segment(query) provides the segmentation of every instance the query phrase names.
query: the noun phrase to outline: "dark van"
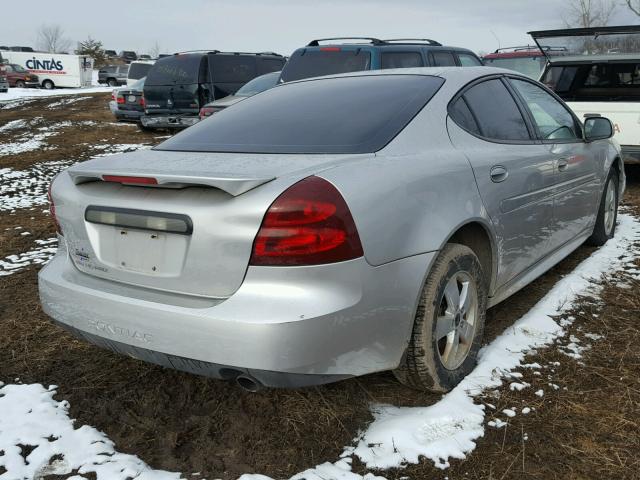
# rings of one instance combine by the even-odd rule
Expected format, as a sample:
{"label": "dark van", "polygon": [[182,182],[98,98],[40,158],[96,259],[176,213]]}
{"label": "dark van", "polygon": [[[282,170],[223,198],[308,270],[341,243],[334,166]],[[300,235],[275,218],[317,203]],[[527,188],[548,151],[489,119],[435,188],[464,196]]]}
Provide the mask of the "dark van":
{"label": "dark van", "polygon": [[182,53],[159,59],[148,72],[144,88],[146,113],[141,119],[142,127],[147,128],[185,128],[198,122],[200,107],[212,101],[233,94],[246,83],[256,77],[268,73],[281,70],[286,61],[284,57],[274,53],[228,53],[213,51],[212,52]]}

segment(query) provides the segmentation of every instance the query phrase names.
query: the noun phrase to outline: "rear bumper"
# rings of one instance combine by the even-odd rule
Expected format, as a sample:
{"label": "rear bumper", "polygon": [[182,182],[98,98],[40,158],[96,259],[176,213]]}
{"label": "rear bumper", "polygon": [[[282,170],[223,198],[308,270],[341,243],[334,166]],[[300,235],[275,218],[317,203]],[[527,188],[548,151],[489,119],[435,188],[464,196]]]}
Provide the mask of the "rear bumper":
{"label": "rear bumper", "polygon": [[170,128],[183,129],[193,125],[199,122],[199,116],[187,116],[165,115],[141,115],[141,121],[142,125],[149,128]]}
{"label": "rear bumper", "polygon": [[130,121],[134,121],[138,122],[142,116],[143,112],[131,110],[130,111],[126,110],[121,110],[116,108],[113,112],[115,116],[118,120]]}
{"label": "rear bumper", "polygon": [[622,145],[621,148],[622,156],[624,163],[631,164],[640,164],[640,146]]}
{"label": "rear bumper", "polygon": [[58,323],[89,341],[138,358],[169,367],[218,378],[232,378],[241,373],[248,373],[267,386],[297,386],[319,384],[397,367],[404,353],[411,333],[415,308],[425,272],[435,254],[427,253],[372,268],[363,258],[337,264],[311,267],[250,267],[241,288],[226,300],[189,299],[172,294],[145,291],[87,275],[77,271],[62,247],[58,254],[39,274],[40,297],[45,312]]}

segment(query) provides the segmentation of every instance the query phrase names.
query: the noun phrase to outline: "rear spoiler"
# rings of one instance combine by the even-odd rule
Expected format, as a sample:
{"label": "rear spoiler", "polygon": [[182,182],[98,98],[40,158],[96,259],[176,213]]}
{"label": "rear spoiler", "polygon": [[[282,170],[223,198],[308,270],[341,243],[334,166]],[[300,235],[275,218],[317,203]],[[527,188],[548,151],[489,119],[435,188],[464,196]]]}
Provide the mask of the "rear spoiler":
{"label": "rear spoiler", "polygon": [[75,185],[91,182],[114,182],[126,185],[143,185],[147,187],[173,188],[177,189],[198,186],[212,187],[224,191],[233,196],[237,196],[265,183],[272,181],[275,177],[271,176],[267,177],[243,176],[213,176],[205,175],[201,176],[193,175],[158,174],[142,171],[109,170],[107,173],[103,171],[77,170],[72,169],[66,170]]}

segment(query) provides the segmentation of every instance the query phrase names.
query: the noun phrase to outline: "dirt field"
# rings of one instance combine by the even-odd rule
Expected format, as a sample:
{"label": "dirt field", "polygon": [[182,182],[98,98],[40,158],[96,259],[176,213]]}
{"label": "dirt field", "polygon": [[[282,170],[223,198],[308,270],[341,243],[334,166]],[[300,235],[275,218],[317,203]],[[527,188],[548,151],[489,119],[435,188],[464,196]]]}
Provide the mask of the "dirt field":
{"label": "dirt field", "polygon": [[[369,408],[371,402],[408,406],[434,404],[441,396],[423,394],[400,386],[390,373],[378,374],[323,387],[295,390],[269,390],[250,395],[231,384],[152,366],[81,343],[49,322],[38,306],[36,263],[15,269],[17,273],[0,277],[0,381],[59,385],[57,398],[69,400],[73,419],[104,431],[123,452],[135,454],[153,467],[213,478],[233,479],[244,473],[260,473],[284,479],[307,468],[336,459],[372,418]],[[572,314],[578,319],[568,330],[590,347],[579,361],[564,354],[561,347],[569,343],[568,336],[527,360],[541,364],[541,370],[523,369],[524,380],[533,386],[519,392],[503,386],[484,400],[500,411],[505,408],[530,406],[531,413],[514,417],[505,428],[487,428],[475,451],[464,461],[453,461],[450,470],[437,470],[429,460],[397,471],[378,472],[388,478],[487,478],[572,479],[640,478],[640,283],[623,271],[610,278],[604,278],[605,287],[600,299],[584,298]],[[0,196],[33,198],[28,206],[0,212],[0,259],[39,249],[36,239],[45,240],[55,236],[42,197],[51,176],[70,163],[96,155],[157,143],[162,136],[139,132],[135,127],[115,123],[107,107],[108,95],[96,94],[75,102],[52,106],[56,99],[39,99],[11,109],[0,109],[0,127],[10,121],[25,120],[14,128],[0,131],[0,144],[19,145],[47,133],[39,148],[21,153],[0,153]],[[554,269],[488,313],[485,341],[489,342],[534,305],[554,284],[594,250],[583,246]],[[629,169],[625,208],[640,215],[640,169]],[[544,384],[544,398],[532,393]],[[364,473],[365,469],[354,460],[354,471]],[[10,177],[5,168],[23,173]]]}

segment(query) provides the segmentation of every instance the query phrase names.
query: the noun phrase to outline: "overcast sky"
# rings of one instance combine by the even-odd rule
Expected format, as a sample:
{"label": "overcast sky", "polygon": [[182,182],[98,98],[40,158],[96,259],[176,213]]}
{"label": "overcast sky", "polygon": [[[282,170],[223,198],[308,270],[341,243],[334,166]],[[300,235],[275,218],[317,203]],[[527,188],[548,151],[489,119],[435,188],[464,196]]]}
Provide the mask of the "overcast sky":
{"label": "overcast sky", "polygon": [[[526,31],[562,27],[563,0],[265,0],[39,0],[17,1],[2,0],[0,45],[26,45],[36,47],[37,29],[42,24],[59,24],[67,37],[75,42],[90,36],[103,42],[104,48],[120,51],[124,49],[147,53],[157,41],[164,53],[200,49],[216,49],[226,51],[273,51],[286,55],[314,38],[363,35],[381,38],[433,38],[444,44],[466,47],[476,51],[491,51],[499,47],[527,44],[530,40]],[[639,24],[640,19],[620,6],[612,24]]]}

